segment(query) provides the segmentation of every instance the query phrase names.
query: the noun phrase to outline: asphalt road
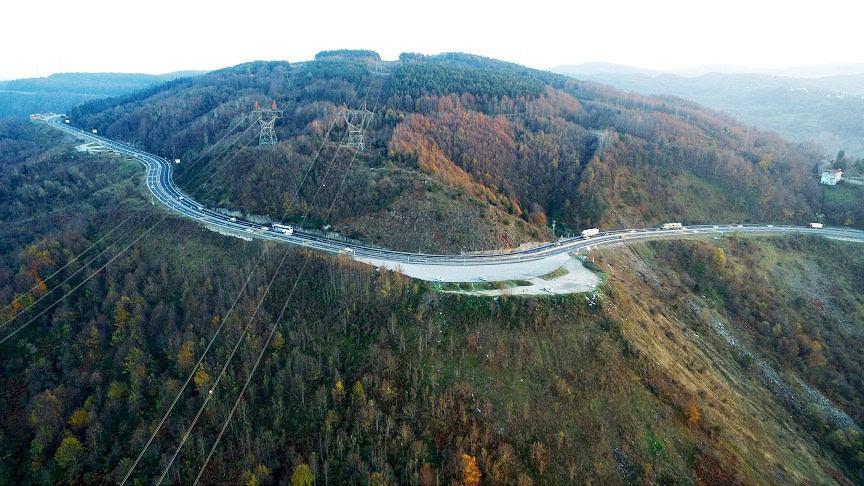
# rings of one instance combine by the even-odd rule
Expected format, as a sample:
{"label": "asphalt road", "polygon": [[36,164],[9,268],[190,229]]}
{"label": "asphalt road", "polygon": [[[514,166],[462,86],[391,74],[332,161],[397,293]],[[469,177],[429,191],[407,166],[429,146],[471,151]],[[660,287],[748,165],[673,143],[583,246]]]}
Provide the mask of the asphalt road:
{"label": "asphalt road", "polygon": [[396,268],[401,264],[454,266],[511,264],[546,259],[552,256],[582,250],[634,241],[689,238],[695,235],[750,234],[807,234],[841,238],[864,242],[864,231],[851,229],[828,227],[813,230],[807,226],[741,224],[698,225],[672,230],[653,228],[606,231],[590,238],[576,237],[543,244],[527,249],[476,254],[454,255],[400,252],[347,243],[307,233],[296,227],[293,235],[287,235],[271,230],[264,226],[218,213],[193,200],[174,185],[171,174],[171,161],[101,136],[77,129],[65,123],[62,115],[44,119],[49,125],[83,140],[95,142],[117,153],[135,158],[146,168],[147,188],[156,200],[171,210],[213,228],[245,237],[277,241],[335,254],[346,254],[359,260],[389,262],[389,268]]}

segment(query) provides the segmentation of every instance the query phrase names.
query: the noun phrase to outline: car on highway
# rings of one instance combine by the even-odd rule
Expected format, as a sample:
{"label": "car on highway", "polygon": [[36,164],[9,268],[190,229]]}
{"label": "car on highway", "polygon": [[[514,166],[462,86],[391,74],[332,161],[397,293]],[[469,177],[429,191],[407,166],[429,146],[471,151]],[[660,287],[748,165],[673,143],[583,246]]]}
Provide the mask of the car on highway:
{"label": "car on highway", "polygon": [[478,275],[478,280],[484,282],[488,281],[487,277],[482,275],[480,275],[479,277]]}
{"label": "car on highway", "polygon": [[229,218],[229,221],[232,222],[236,222],[237,220],[237,218],[236,217],[233,217]]}
{"label": "car on highway", "polygon": [[541,289],[543,292],[552,293],[552,288],[547,286],[546,287],[542,287]]}

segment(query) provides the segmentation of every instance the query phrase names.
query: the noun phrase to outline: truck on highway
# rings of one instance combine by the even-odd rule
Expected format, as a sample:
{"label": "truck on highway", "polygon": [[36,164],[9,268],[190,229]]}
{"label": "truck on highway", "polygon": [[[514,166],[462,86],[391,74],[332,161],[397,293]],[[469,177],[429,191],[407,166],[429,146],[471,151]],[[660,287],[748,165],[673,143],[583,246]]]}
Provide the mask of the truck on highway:
{"label": "truck on highway", "polygon": [[664,230],[682,229],[684,224],[680,223],[663,223],[660,228]]}
{"label": "truck on highway", "polygon": [[809,225],[808,226],[813,229],[821,229],[823,228],[823,224],[821,223],[809,223]]}
{"label": "truck on highway", "polygon": [[292,235],[294,231],[293,227],[289,225],[285,225],[274,223],[272,226],[272,230],[278,232],[282,233],[286,235]]}
{"label": "truck on highway", "polygon": [[581,233],[582,237],[586,239],[599,234],[599,229],[597,228],[592,228],[584,230]]}

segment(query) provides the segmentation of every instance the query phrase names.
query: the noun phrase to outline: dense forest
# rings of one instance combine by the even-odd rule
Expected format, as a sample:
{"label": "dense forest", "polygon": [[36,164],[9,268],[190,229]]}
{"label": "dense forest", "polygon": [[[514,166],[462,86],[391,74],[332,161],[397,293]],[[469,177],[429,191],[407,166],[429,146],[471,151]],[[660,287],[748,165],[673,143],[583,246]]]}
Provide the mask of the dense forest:
{"label": "dense forest", "polygon": [[32,113],[42,113],[51,111],[61,113],[82,103],[97,99],[131,93],[181,77],[191,76],[200,73],[189,71],[158,75],[127,73],[62,73],[40,78],[31,78],[0,81],[0,118],[24,118]]}
{"label": "dense forest", "polygon": [[[553,219],[564,234],[593,226],[655,225],[668,219],[690,223],[721,222],[808,222],[820,211],[822,201],[813,171],[819,155],[680,99],[639,96],[541,71],[467,54],[403,55],[395,62],[381,62],[375,52],[330,50],[305,63],[255,62],[171,82],[136,94],[90,102],[70,112],[73,123],[181,160],[197,160],[200,154],[228,154],[178,166],[178,184],[208,204],[316,227],[328,226],[347,236],[396,248],[457,251],[506,247],[550,237]],[[271,148],[257,148],[256,128],[245,117],[255,105],[269,106],[275,101],[284,114],[275,127],[281,143]],[[338,111],[365,107],[375,112],[366,132],[366,150],[358,155],[340,145],[347,133]],[[327,182],[344,175],[347,186],[331,212],[320,201],[333,201],[337,185]]]}
{"label": "dense forest", "polygon": [[[131,476],[134,484],[153,484],[166,467],[199,408],[202,414],[165,478],[171,484],[191,484],[213,447],[214,455],[201,472],[205,484],[483,484],[680,483],[684,484],[843,483],[862,481],[861,436],[857,429],[820,421],[819,411],[798,411],[763,386],[752,362],[732,355],[705,321],[710,314],[729,321],[729,329],[787,380],[800,377],[860,423],[860,341],[862,311],[859,248],[835,242],[787,239],[759,242],[747,239],[643,245],[596,254],[596,269],[609,275],[598,295],[491,299],[442,293],[425,284],[336,257],[218,235],[151,205],[141,186],[143,171],[132,162],[118,157],[80,154],[48,127],[29,124],[0,124],[0,213],[5,221],[20,212],[21,224],[3,224],[0,236],[0,377],[0,484],[112,484],[122,480],[188,378],[192,380]],[[263,357],[218,446],[213,444],[259,354]],[[477,178],[463,190],[477,200],[504,193],[481,191],[495,182]],[[440,113],[429,118],[446,125],[477,114]],[[435,125],[410,125],[438,141]],[[837,336],[828,336],[833,321],[846,325]],[[117,258],[89,280],[84,279],[116,254]],[[485,137],[503,137],[492,127]]]}

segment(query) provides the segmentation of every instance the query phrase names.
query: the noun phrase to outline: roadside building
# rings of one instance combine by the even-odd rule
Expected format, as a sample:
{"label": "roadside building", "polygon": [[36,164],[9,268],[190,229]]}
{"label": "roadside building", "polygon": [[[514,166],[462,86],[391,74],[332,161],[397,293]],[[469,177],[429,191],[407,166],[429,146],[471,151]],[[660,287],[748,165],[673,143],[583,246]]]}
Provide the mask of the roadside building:
{"label": "roadside building", "polygon": [[826,170],[821,173],[821,184],[831,185],[835,185],[841,180],[842,176],[842,169],[832,169],[830,170]]}

